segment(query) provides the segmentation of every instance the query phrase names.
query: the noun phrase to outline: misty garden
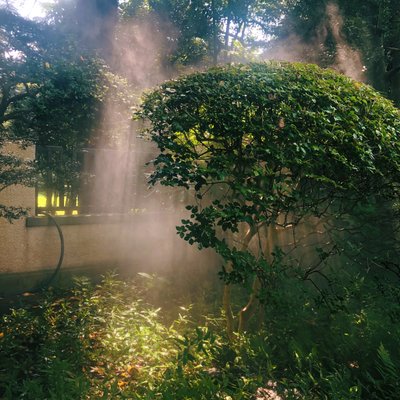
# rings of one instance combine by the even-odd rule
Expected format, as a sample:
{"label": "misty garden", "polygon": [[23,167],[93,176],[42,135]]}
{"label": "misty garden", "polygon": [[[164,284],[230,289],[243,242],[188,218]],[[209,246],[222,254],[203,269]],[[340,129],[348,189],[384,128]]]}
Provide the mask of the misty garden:
{"label": "misty garden", "polygon": [[1,0],[0,11],[0,399],[63,400],[90,399],[151,399],[181,400],[400,399],[400,31],[400,1],[392,0]]}

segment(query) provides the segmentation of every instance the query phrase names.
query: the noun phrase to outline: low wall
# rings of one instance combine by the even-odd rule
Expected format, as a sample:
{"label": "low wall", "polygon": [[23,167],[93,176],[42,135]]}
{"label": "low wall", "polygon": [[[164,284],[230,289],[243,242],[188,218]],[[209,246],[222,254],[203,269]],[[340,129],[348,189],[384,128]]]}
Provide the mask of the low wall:
{"label": "low wall", "polygon": [[[176,213],[147,213],[132,215],[111,215],[56,216],[55,218],[61,229],[64,239],[64,257],[62,268],[73,270],[78,269],[93,270],[118,268],[126,270],[163,273],[173,272],[177,274],[201,273],[215,266],[215,257],[209,252],[200,252],[186,243],[176,235],[175,227],[182,217]],[[15,185],[0,192],[0,204],[19,206],[30,209],[30,216],[10,223],[0,218],[0,279],[6,286],[10,280],[17,281],[20,274],[32,274],[36,276],[37,272],[53,270],[58,263],[61,251],[59,234],[53,220],[44,216],[35,216],[35,189]],[[28,159],[33,159],[35,151],[33,147],[23,150],[14,145],[8,145],[6,149],[2,149]],[[0,283],[0,294],[2,289]]]}
{"label": "low wall", "polygon": [[[0,219],[0,273],[20,271],[24,269],[25,261],[27,253],[27,230],[25,226],[25,219],[14,221],[11,225],[6,219]],[[35,189],[26,187],[19,185],[13,185],[0,192],[0,204],[11,206],[19,206],[30,209],[33,214],[35,211]],[[4,153],[9,153],[25,159],[34,159],[35,154],[35,150],[33,146],[26,149],[22,149],[14,144],[7,144],[0,150]]]}
{"label": "low wall", "polygon": [[[208,275],[211,270],[215,277],[220,262],[212,251],[198,251],[195,246],[191,246],[178,237],[175,227],[188,212],[183,210],[179,212],[147,212],[135,214],[84,215],[60,216],[54,217],[61,229],[64,240],[64,257],[62,267],[63,271],[83,270],[97,274],[102,270],[118,268],[121,272],[140,272],[170,274],[177,280],[195,280]],[[35,189],[16,185],[0,192],[0,204],[19,206],[30,209],[30,216],[11,223],[0,218],[0,295],[6,289],[15,288],[24,274],[30,276],[22,286],[27,290],[35,280],[40,280],[41,272],[52,271],[57,265],[61,254],[60,237],[53,220],[45,216],[35,216]],[[325,235],[323,225],[317,220],[310,219],[296,228],[296,235],[289,229],[277,229],[273,232],[266,232],[261,244],[271,252],[275,246],[279,246],[296,265],[308,267],[319,259],[314,247],[329,247],[329,238]],[[33,147],[23,150],[10,145],[6,150],[25,158],[32,159],[35,152]]]}

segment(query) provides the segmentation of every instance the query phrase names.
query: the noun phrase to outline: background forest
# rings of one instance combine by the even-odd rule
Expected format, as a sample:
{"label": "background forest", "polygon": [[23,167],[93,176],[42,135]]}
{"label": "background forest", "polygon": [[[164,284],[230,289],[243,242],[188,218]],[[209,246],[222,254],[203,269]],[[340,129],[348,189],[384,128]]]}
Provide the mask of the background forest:
{"label": "background forest", "polygon": [[[0,15],[0,148],[11,142],[21,146],[57,146],[63,148],[63,160],[55,167],[46,156],[30,163],[0,151],[0,191],[15,184],[51,186],[70,202],[76,194],[75,182],[89,181],[76,155],[77,148],[105,148],[142,151],[150,140],[154,145],[149,184],[167,186],[189,212],[176,231],[183,240],[201,249],[210,248],[217,254],[219,269],[204,282],[187,281],[179,286],[173,277],[144,273],[123,280],[108,272],[97,285],[84,278],[77,278],[72,289],[51,288],[36,295],[34,300],[4,314],[0,327],[0,398],[10,399],[398,399],[400,364],[398,201],[400,174],[400,2],[393,0],[314,1],[310,0],[59,0],[42,2],[43,17],[23,18],[21,1],[1,1]],[[28,214],[29,210],[0,203],[0,216],[11,222]]]}

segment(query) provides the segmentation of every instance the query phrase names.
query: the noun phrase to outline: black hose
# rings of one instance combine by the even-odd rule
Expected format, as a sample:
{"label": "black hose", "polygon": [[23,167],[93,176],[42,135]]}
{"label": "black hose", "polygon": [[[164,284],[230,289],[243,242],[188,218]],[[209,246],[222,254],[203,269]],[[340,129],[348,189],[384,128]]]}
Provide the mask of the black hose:
{"label": "black hose", "polygon": [[60,241],[60,255],[58,263],[55,269],[50,277],[46,279],[34,288],[31,292],[35,292],[48,288],[49,286],[53,281],[56,277],[60,270],[63,262],[64,254],[64,238],[63,233],[60,226],[52,215],[46,212],[42,213],[47,216],[53,223],[56,227],[59,235]]}
{"label": "black hose", "polygon": [[[10,308],[10,304],[15,304],[16,299],[20,298],[20,296],[25,296],[29,294],[34,294],[47,289],[54,280],[59,272],[61,268],[64,256],[64,238],[63,233],[60,226],[54,217],[46,212],[43,212],[53,223],[56,227],[59,235],[60,241],[60,256],[57,265],[52,274],[41,282],[34,286],[30,289],[19,292],[15,292],[5,297],[6,303],[4,304],[0,303],[0,314],[1,316],[4,312],[8,312]],[[22,303],[19,305],[23,305]]]}

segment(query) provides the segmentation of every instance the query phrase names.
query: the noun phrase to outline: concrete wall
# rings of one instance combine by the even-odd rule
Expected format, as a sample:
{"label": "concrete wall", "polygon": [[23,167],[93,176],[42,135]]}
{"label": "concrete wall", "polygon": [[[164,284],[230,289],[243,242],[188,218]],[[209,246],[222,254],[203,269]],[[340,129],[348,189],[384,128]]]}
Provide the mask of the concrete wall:
{"label": "concrete wall", "polygon": [[[186,214],[176,212],[148,211],[142,214],[126,215],[57,216],[56,221],[60,224],[64,239],[64,260],[62,266],[63,271],[78,269],[98,272],[101,267],[105,270],[115,268],[126,271],[139,272],[173,273],[175,279],[195,279],[211,272],[215,275],[221,263],[212,251],[199,251],[193,246],[189,245],[177,236],[175,227]],[[60,239],[58,231],[51,219],[45,216],[39,217],[35,216],[35,189],[17,185],[0,192],[0,204],[5,204],[30,208],[31,217],[18,220],[11,224],[0,218],[0,295],[8,276],[18,276],[29,273],[54,270],[60,258]],[[318,229],[318,221],[311,221],[305,223],[297,228],[298,237],[295,244],[293,234],[290,229],[281,232],[277,230],[273,235],[273,244],[264,243],[272,252],[273,246],[278,245],[293,258],[295,265],[299,259],[306,266],[312,265],[317,255],[313,249],[328,241],[322,226]],[[10,145],[7,150],[31,160],[34,156],[34,147],[23,150]],[[272,239],[271,235],[266,233],[265,238]],[[297,250],[291,251],[294,246]]]}
{"label": "concrete wall", "polygon": [[[207,269],[211,253],[203,252],[199,253],[193,246],[189,246],[176,235],[175,227],[179,222],[181,216],[175,213],[171,214],[150,212],[151,213],[132,215],[62,216],[56,217],[65,239],[63,269],[76,268],[97,268],[101,266],[108,268],[121,267],[138,271],[161,272],[179,271],[178,265],[185,268],[189,265],[196,270]],[[5,204],[30,208],[30,218],[23,218],[10,224],[7,220],[0,219],[0,281],[5,275],[55,269],[60,256],[60,239],[59,234],[53,222],[45,216],[35,217],[35,189],[17,185],[0,192],[0,204]],[[33,159],[35,152],[33,146],[23,151],[14,145],[9,145],[1,151],[8,151],[28,159]]]}
{"label": "concrete wall", "polygon": [[[25,272],[43,269],[50,269],[57,265],[60,254],[60,240],[58,232],[54,225],[35,227],[26,226],[25,218],[11,224],[1,221],[0,230],[0,250],[0,272]],[[90,224],[88,225],[61,225],[64,238],[65,248],[63,267],[76,267],[91,264],[106,264],[115,265],[118,254],[116,245],[120,234],[118,224]]]}
{"label": "concrete wall", "polygon": [[[0,219],[0,272],[7,272],[23,270],[27,252],[27,230],[25,226],[25,219],[21,219],[11,224],[6,219]],[[19,206],[30,209],[34,214],[35,204],[35,189],[26,187],[19,185],[13,185],[0,192],[0,204],[12,206]],[[7,144],[0,150],[4,153],[9,153],[25,159],[34,159],[35,154],[35,150],[33,146],[24,150],[13,144]]]}

